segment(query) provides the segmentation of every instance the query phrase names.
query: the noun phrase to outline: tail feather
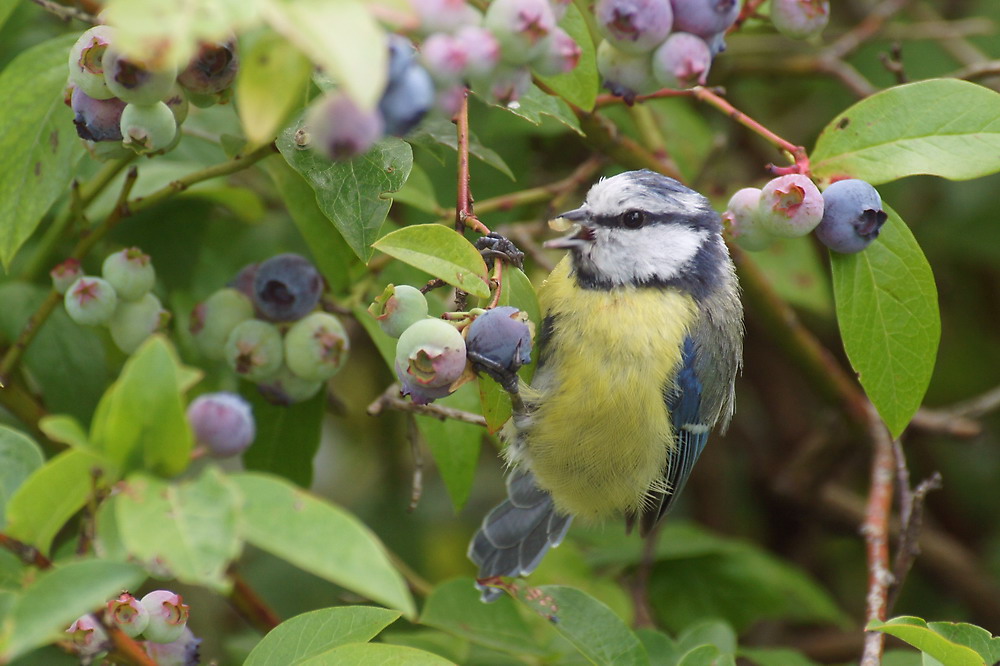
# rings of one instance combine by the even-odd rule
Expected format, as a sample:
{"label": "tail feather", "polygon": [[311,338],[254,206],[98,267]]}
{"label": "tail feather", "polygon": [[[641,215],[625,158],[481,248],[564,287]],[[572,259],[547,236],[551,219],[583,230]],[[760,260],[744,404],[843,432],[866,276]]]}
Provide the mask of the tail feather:
{"label": "tail feather", "polygon": [[[488,514],[470,544],[468,556],[479,568],[479,578],[484,579],[498,576],[511,577],[530,574],[537,567],[548,550],[561,542],[571,522],[571,517],[557,514],[550,495],[536,486],[530,472],[517,470],[508,479],[508,498]],[[500,589],[477,585],[482,592],[482,601],[493,601],[503,593]]]}

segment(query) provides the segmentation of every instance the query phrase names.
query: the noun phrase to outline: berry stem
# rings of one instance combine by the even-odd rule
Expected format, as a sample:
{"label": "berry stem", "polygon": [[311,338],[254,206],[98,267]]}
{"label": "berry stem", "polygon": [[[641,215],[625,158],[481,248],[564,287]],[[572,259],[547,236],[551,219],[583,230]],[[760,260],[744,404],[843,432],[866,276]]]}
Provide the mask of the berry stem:
{"label": "berry stem", "polygon": [[397,411],[410,412],[434,417],[443,420],[450,419],[485,427],[487,422],[484,417],[480,415],[437,404],[422,405],[411,402],[400,397],[400,387],[398,383],[393,383],[384,392],[369,405],[366,411],[371,416],[376,416],[386,409],[392,409]]}
{"label": "berry stem", "polygon": [[773,145],[789,154],[793,159],[795,165],[788,167],[771,167],[770,170],[777,175],[785,175],[789,173],[810,174],[809,157],[804,147],[791,143],[770,130],[748,115],[740,111],[719,95],[708,88],[699,86],[692,89],[692,93],[697,99],[714,107],[727,115],[736,122],[746,127],[759,135]]}
{"label": "berry stem", "polygon": [[257,593],[239,573],[231,571],[229,576],[233,586],[228,598],[238,613],[250,624],[262,634],[266,634],[281,623],[281,619],[277,614]]}
{"label": "berry stem", "polygon": [[493,308],[498,305],[502,291],[502,276],[504,261],[497,259],[494,263],[493,274],[491,280],[496,286],[488,308]]}
{"label": "berry stem", "polygon": [[454,120],[457,128],[457,146],[458,160],[457,193],[455,224],[455,228],[460,234],[468,227],[484,235],[489,233],[489,229],[476,217],[473,208],[474,199],[471,192],[470,178],[468,103],[468,88],[463,92],[463,100]]}
{"label": "berry stem", "polygon": [[[637,95],[632,101],[632,105],[648,100],[659,99],[673,97],[689,97],[693,94],[690,89],[677,89],[665,88],[648,94],[642,95]],[[598,95],[595,101],[595,109],[621,104],[627,104],[623,97],[607,94]]]}

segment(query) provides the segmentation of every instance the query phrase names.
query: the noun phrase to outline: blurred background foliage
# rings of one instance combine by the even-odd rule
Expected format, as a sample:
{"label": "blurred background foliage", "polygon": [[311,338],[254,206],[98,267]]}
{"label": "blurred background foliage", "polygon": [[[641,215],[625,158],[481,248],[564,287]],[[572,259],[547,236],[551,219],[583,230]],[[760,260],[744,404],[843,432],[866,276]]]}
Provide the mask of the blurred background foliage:
{"label": "blurred background foliage", "polygon": [[[737,385],[738,410],[728,435],[714,436],[658,542],[649,593],[658,624],[676,636],[702,619],[722,619],[738,630],[741,646],[786,646],[822,662],[848,662],[860,653],[866,584],[864,546],[859,531],[868,481],[870,446],[801,374],[752,307],[747,314],[745,370]],[[914,482],[940,470],[944,487],[928,496],[923,547],[894,611],[933,620],[968,621],[1000,634],[1000,419],[996,404],[957,434],[954,407],[1000,386],[1000,173],[964,183],[916,176],[879,187],[883,198],[908,223],[935,271],[942,316],[942,341],[924,411],[902,438]],[[353,349],[349,364],[333,381],[311,489],[357,514],[418,577],[433,585],[475,572],[465,555],[467,541],[482,517],[503,495],[503,471],[495,440],[473,426],[430,424],[450,431],[447,440],[479,458],[464,506],[457,507],[441,479],[423,442],[417,445],[423,465],[422,495],[409,511],[416,463],[405,414],[386,410],[374,419],[365,410],[394,380],[363,327],[348,319]],[[186,322],[192,306],[230,279],[243,265],[285,251],[310,253],[264,170],[254,169],[188,193],[128,221],[104,242],[108,248],[136,244],[153,256],[166,306],[175,313],[172,334],[185,361],[208,371],[199,389],[235,389],[236,381],[224,367],[206,367],[191,345]],[[807,148],[830,119],[860,97],[824,64],[824,48],[887,1],[845,0],[834,3],[831,24],[818,44],[796,44],[753,20],[729,39],[729,50],[716,61],[708,83],[725,88],[728,101],[782,136]],[[993,0],[912,0],[879,31],[844,59],[876,90],[898,83],[883,61],[896,47],[907,80],[953,75],[973,63],[1000,60],[1000,4]],[[685,97],[607,110],[621,129],[642,141],[635,120],[647,113],[656,118],[688,184],[709,196],[720,212],[734,190],[768,181],[764,165],[781,158],[772,147],[716,111]],[[472,101],[471,130],[517,175],[516,181],[479,160],[472,164],[472,189],[478,201],[563,179],[592,154],[576,135],[548,117],[537,127],[512,114]],[[531,584],[558,583],[580,587],[631,619],[630,587],[643,544],[619,525],[577,526],[531,578]],[[845,366],[833,311],[826,252],[810,240],[794,240],[751,256],[807,325]],[[356,598],[263,552],[248,552],[241,572],[282,618]],[[259,638],[224,601],[202,589],[178,587],[193,608],[191,626],[205,640],[203,654],[235,664]],[[222,161],[223,150],[199,137],[239,132],[231,107],[193,111],[178,149],[144,166],[144,177],[162,183],[198,164]],[[435,221],[455,200],[455,154],[417,146],[409,200],[432,193],[435,206],[393,205],[387,226]],[[340,302],[365,305],[388,282],[421,285],[427,276],[376,254],[374,280],[343,246]],[[0,32],[0,67],[26,47],[71,29],[30,2],[20,2]],[[510,657],[399,622],[388,631],[390,640],[454,651],[470,663],[508,663]],[[86,420],[112,377],[101,358],[60,408]],[[493,229],[527,228],[538,238],[555,210],[544,204],[494,211],[482,218]],[[528,258],[526,272],[537,286],[558,255]],[[100,333],[88,331],[113,364],[124,360]],[[581,187],[558,204],[573,208],[586,190]],[[979,83],[1000,88],[1000,68]],[[609,175],[622,168],[607,162]]]}

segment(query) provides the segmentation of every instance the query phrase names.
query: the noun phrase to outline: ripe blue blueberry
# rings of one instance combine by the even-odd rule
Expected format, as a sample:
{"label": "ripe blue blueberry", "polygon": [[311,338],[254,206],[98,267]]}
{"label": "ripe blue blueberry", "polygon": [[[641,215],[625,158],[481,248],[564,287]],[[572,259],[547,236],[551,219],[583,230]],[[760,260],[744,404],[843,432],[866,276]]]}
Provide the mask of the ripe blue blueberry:
{"label": "ripe blue blueberry", "polygon": [[114,29],[105,25],[97,25],[84,32],[70,50],[69,59],[69,77],[70,83],[93,99],[108,99],[114,97],[114,93],[108,89],[104,76],[103,59],[106,49],[113,39],[114,35]]}
{"label": "ripe blue blueberry", "polygon": [[762,228],[758,220],[758,210],[761,193],[759,188],[750,187],[738,190],[729,200],[726,211],[722,215],[723,221],[727,223],[731,234],[735,242],[746,250],[756,251],[766,249],[774,240],[773,236]]}
{"label": "ripe blue blueberry", "polygon": [[389,54],[388,77],[389,82],[399,78],[414,60],[416,56],[416,50],[411,40],[408,38],[398,34],[390,33],[388,37],[388,50]]}
{"label": "ripe blue blueberry", "polygon": [[157,666],[198,666],[201,662],[199,651],[201,639],[194,636],[190,629],[185,627],[177,639],[168,643],[159,643],[148,641],[143,645],[147,654]]}
{"label": "ripe blue blueberry", "polygon": [[310,143],[316,151],[332,160],[346,160],[364,154],[384,135],[383,119],[376,109],[368,110],[360,109],[348,96],[340,92],[335,91],[325,95],[313,105],[307,116],[306,125],[310,135]]}
{"label": "ripe blue blueberry", "polygon": [[709,38],[728,29],[738,18],[741,4],[739,0],[671,0],[674,12],[674,30],[691,33],[705,38]]}
{"label": "ripe blue blueberry", "polygon": [[570,72],[577,66],[582,54],[581,48],[573,38],[562,28],[556,27],[551,36],[546,50],[532,64],[535,71],[542,76],[552,76]]}
{"label": "ripe blue blueberry", "polygon": [[171,146],[178,134],[177,122],[171,109],[162,100],[149,105],[127,104],[122,113],[120,126],[124,144],[141,154],[164,150]]}
{"label": "ripe blue blueberry", "polygon": [[625,53],[617,49],[607,40],[602,40],[598,46],[596,56],[597,68],[602,80],[602,86],[613,94],[622,97],[630,103],[637,95],[651,93],[656,87],[652,72],[652,64],[650,54],[633,55]]}
{"label": "ripe blue blueberry", "polygon": [[102,265],[102,277],[110,283],[120,298],[127,301],[132,301],[140,299],[151,290],[155,282],[155,273],[150,257],[137,247],[132,247],[108,255]]}
{"label": "ripe blue blueberry", "polygon": [[79,278],[83,276],[83,272],[79,261],[73,258],[69,258],[57,265],[50,271],[50,275],[53,281],[53,288],[59,293],[64,295],[70,286]]}
{"label": "ripe blue blueberry", "polygon": [[556,19],[548,0],[494,0],[488,6],[484,19],[484,26],[492,32],[499,42],[504,60],[511,65],[524,65],[539,56],[546,49],[545,41],[556,27]]}
{"label": "ripe blue blueberry", "polygon": [[389,284],[368,308],[368,312],[376,319],[381,329],[389,336],[397,338],[411,325],[427,317],[428,313],[428,306],[426,298],[420,290],[409,285],[395,285]]}
{"label": "ripe blue blueberry", "polygon": [[160,301],[153,293],[148,292],[137,301],[119,301],[115,311],[108,323],[109,331],[113,341],[120,350],[127,354],[134,352],[150,335],[165,328],[171,314],[163,308]]}
{"label": "ripe blue blueberry", "polygon": [[68,314],[76,322],[83,325],[101,325],[108,322],[116,309],[118,299],[114,289],[108,282],[98,277],[82,276],[75,281],[67,290],[64,297],[64,303]]}
{"label": "ripe blue blueberry", "polygon": [[762,190],[757,215],[757,219],[764,230],[775,236],[782,237],[799,237],[807,234],[816,228],[823,216],[824,203],[823,198],[815,184],[806,175],[796,174],[789,174],[770,180]]}
{"label": "ripe blue blueberry", "polygon": [[770,8],[770,17],[774,26],[781,34],[796,39],[805,39],[819,34],[829,21],[830,9],[828,0],[772,0]]}
{"label": "ripe blue blueberry", "polygon": [[123,592],[119,597],[108,602],[107,607],[107,614],[110,622],[119,628],[128,636],[134,638],[140,635],[148,625],[149,617],[149,612],[136,598],[127,592]]}
{"label": "ripe blue blueberry", "polygon": [[270,321],[294,321],[300,319],[313,310],[318,303],[324,287],[323,279],[319,272],[308,259],[293,253],[287,253],[274,256],[260,263],[254,277],[253,290],[255,307]]}
{"label": "ripe blue blueberry", "polygon": [[243,293],[252,300],[254,297],[254,289],[253,287],[256,274],[260,264],[255,262],[243,266],[233,279],[228,282],[227,286],[231,287]]}
{"label": "ripe blue blueberry", "polygon": [[87,95],[79,88],[74,88],[71,97],[71,107],[74,112],[74,123],[79,137],[85,140],[98,142],[109,141],[114,141],[118,142],[122,140],[121,126],[121,118],[126,105],[120,100],[113,97],[109,99],[95,99]]}
{"label": "ripe blue blueberry", "polygon": [[222,42],[201,43],[197,52],[187,66],[177,77],[177,83],[195,94],[208,95],[218,93],[230,87],[236,76],[239,68],[239,57],[235,38]]}
{"label": "ripe blue blueberry", "polygon": [[466,333],[467,356],[476,372],[484,372],[502,384],[511,381],[513,373],[531,360],[531,334],[526,315],[515,307],[501,306],[486,311],[475,318]]}
{"label": "ripe blue blueberry", "polygon": [[824,208],[823,218],[816,230],[817,237],[829,248],[839,253],[853,253],[861,251],[877,238],[887,218],[878,193],[872,185],[859,179],[849,179],[833,183],[823,192]]}
{"label": "ripe blue blueberry", "polygon": [[323,312],[314,312],[295,323],[287,331],[284,339],[285,363],[294,374],[308,381],[326,381],[341,369],[346,360],[350,345],[347,333],[340,321],[333,315]]}
{"label": "ripe blue blueberry", "polygon": [[238,455],[248,448],[254,439],[256,431],[254,418],[251,407],[247,401],[237,394],[229,392],[219,392],[201,395],[191,402],[186,411],[187,419],[192,429],[196,443],[206,448],[213,457],[225,457]]}
{"label": "ripe blue blueberry", "polygon": [[404,394],[410,394],[415,402],[423,404],[448,394],[453,383],[460,378],[466,367],[466,344],[460,332],[452,324],[440,319],[423,319],[408,327],[399,338],[396,349],[395,368]]}
{"label": "ripe blue blueberry", "polygon": [[670,35],[653,54],[652,70],[657,82],[666,87],[681,89],[704,84],[712,62],[712,55],[709,47],[703,39],[690,33],[677,32]]}
{"label": "ripe blue blueberry", "polygon": [[204,301],[195,306],[190,319],[190,331],[199,350],[208,358],[219,361],[224,358],[224,346],[229,335],[238,324],[253,318],[254,308],[250,298],[244,293],[233,288],[223,288],[215,292]]}
{"label": "ripe blue blueberry", "polygon": [[167,590],[156,590],[146,594],[140,601],[149,613],[149,620],[146,628],[143,633],[147,640],[157,643],[169,643],[181,637],[189,617],[190,608],[183,601],[181,596]]}
{"label": "ripe blue blueberry", "polygon": [[173,66],[155,70],[146,65],[128,57],[116,50],[113,44],[107,47],[102,61],[107,87],[115,96],[129,104],[150,105],[160,101],[169,94],[176,80],[177,71]]}
{"label": "ripe blue blueberry", "polygon": [[235,326],[227,338],[224,348],[225,359],[234,372],[245,379],[256,382],[266,380],[277,372],[283,363],[283,342],[279,329],[271,323],[251,318]]}
{"label": "ripe blue blueberry", "polygon": [[378,109],[382,117],[386,133],[395,136],[403,136],[417,126],[433,105],[435,97],[435,87],[430,75],[424,67],[413,62],[398,78],[391,80],[378,104]]}
{"label": "ripe blue blueberry", "polygon": [[614,47],[623,52],[631,54],[648,53],[664,40],[671,31],[673,16],[670,0],[598,0],[594,10],[598,30]]}

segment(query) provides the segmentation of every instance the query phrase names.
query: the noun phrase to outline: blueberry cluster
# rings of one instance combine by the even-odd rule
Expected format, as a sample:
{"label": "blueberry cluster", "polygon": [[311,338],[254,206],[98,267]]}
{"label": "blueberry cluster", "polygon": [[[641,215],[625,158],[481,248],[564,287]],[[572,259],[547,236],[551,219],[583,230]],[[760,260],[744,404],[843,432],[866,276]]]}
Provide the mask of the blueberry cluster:
{"label": "blueberry cluster", "polygon": [[74,259],[65,260],[50,271],[54,288],[63,295],[66,310],[70,317],[79,324],[91,326],[106,325],[116,346],[126,354],[132,354],[149,335],[165,328],[170,316],[152,290],[156,276],[150,257],[134,246],[111,254],[102,264],[102,277],[84,275],[80,263]]}
{"label": "blueberry cluster", "polygon": [[[195,637],[187,626],[190,610],[179,595],[167,590],[154,590],[139,600],[127,592],[108,602],[105,612],[105,624],[114,626],[130,637],[146,639],[140,643],[150,658],[160,666],[196,666],[200,663],[199,646],[201,639]],[[93,614],[86,614],[75,620],[66,631],[77,653],[86,664],[103,657],[112,648],[112,643],[102,623]]]}
{"label": "blueberry cluster", "polygon": [[389,65],[388,82],[376,109],[362,110],[343,92],[334,90],[317,100],[310,110],[306,121],[311,145],[322,154],[334,160],[351,158],[364,153],[384,135],[403,136],[416,127],[430,111],[450,117],[457,112],[468,87],[496,103],[511,104],[530,88],[532,70],[541,75],[554,75],[575,69],[581,55],[581,48],[557,23],[565,13],[568,3],[564,0],[492,0],[484,15],[463,0],[413,0],[412,5],[420,21],[417,33],[422,39],[418,51],[409,38],[394,34],[389,36]]}
{"label": "blueberry cluster", "polygon": [[98,25],[84,32],[70,50],[67,104],[71,106],[78,135],[95,158],[106,159],[128,154],[126,148],[141,154],[161,153],[173,148],[180,139],[180,126],[188,116],[189,101],[203,107],[228,100],[229,89],[238,71],[239,61],[235,39],[224,42],[202,44],[196,54],[184,69],[137,61],[116,48],[116,29],[107,25]]}
{"label": "blueberry cluster", "polygon": [[530,362],[531,331],[524,313],[512,307],[504,306],[469,313],[473,320],[456,323],[428,316],[428,302],[419,290],[407,285],[389,285],[368,309],[385,333],[398,339],[394,365],[403,395],[409,395],[416,404],[426,404],[450,394],[467,378],[477,372],[486,373],[504,386],[511,386],[520,367]]}
{"label": "blueberry cluster", "polygon": [[191,318],[190,330],[199,349],[208,358],[226,361],[237,375],[256,384],[263,395],[276,404],[288,405],[306,400],[317,394],[325,382],[342,368],[349,350],[349,338],[339,319],[331,314],[316,310],[324,289],[323,277],[312,263],[300,255],[287,253],[244,267],[228,287],[219,290],[194,308]]}
{"label": "blueberry cluster", "polygon": [[835,182],[821,194],[816,186],[808,177],[797,173],[774,178],[762,188],[743,188],[733,195],[723,216],[735,241],[747,250],[763,250],[777,237],[800,237],[814,231],[821,242],[832,250],[841,253],[855,253],[864,249],[876,239],[887,217],[883,209],[879,194],[871,184],[858,179],[848,179]]}

